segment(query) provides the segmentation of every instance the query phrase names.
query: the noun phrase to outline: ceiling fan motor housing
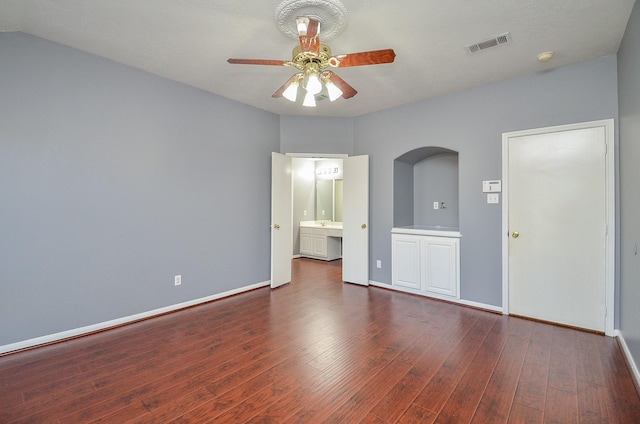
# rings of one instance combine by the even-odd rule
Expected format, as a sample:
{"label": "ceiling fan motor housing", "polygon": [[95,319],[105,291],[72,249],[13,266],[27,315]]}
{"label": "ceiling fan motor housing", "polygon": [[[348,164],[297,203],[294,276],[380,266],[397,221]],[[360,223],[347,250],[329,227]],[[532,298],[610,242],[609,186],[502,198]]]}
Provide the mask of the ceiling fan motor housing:
{"label": "ceiling fan motor housing", "polygon": [[320,70],[322,70],[330,66],[335,66],[331,60],[331,50],[329,46],[321,42],[318,55],[312,52],[303,52],[300,45],[295,46],[292,53],[292,65],[301,70],[305,69],[308,63],[313,62],[317,63]]}

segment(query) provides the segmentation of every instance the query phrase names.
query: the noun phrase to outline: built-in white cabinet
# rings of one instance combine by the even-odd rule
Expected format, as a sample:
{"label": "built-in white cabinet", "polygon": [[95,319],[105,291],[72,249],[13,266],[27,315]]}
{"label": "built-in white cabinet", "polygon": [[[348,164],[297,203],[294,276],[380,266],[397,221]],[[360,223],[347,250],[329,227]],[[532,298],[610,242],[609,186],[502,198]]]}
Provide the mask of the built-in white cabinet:
{"label": "built-in white cabinet", "polygon": [[418,228],[413,226],[405,228],[393,228],[392,233],[392,284],[397,287],[438,297],[459,299],[459,270],[460,232],[451,230],[443,229]]}
{"label": "built-in white cabinet", "polygon": [[301,223],[300,230],[300,254],[303,256],[325,260],[334,260],[341,257],[341,246],[342,228],[327,228],[319,224],[310,224],[306,225]]}

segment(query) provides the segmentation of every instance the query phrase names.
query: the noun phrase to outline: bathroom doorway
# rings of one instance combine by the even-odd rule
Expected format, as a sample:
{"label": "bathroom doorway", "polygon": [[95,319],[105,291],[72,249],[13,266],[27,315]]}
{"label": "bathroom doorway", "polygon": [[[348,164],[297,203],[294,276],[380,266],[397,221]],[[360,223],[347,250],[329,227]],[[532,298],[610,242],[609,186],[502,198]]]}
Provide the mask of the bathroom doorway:
{"label": "bathroom doorway", "polygon": [[[290,154],[284,155],[274,153],[272,176],[290,174],[290,186],[283,187],[289,183],[280,181],[272,187],[272,288],[290,281],[290,267],[291,258],[314,257],[328,261],[342,258],[343,281],[364,285],[368,285],[369,262],[368,245],[368,156]],[[290,248],[274,248],[273,240],[281,240],[289,237]],[[280,270],[276,275],[273,270]]]}

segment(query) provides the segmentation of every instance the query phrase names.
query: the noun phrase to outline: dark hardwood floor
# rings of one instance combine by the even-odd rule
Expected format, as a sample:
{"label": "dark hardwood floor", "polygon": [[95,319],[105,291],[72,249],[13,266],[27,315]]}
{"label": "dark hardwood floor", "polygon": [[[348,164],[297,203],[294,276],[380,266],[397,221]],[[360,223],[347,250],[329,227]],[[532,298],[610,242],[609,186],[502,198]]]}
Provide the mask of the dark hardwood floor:
{"label": "dark hardwood floor", "polygon": [[341,283],[339,261],[327,263],[306,259],[295,259],[292,283],[275,290],[265,288],[109,331],[0,358],[0,423],[209,423],[360,423],[543,423],[640,423],[640,401],[616,339],[526,320],[504,316],[383,289]]}

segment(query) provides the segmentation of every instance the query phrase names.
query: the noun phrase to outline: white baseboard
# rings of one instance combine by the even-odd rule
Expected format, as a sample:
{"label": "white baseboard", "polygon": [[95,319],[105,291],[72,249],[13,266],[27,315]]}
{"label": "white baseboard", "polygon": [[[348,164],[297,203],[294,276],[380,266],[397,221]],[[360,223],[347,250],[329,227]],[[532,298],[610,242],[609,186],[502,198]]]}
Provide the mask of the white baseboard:
{"label": "white baseboard", "polygon": [[458,299],[447,296],[435,294],[436,293],[427,293],[382,283],[371,280],[368,283],[372,286],[413,294],[435,299],[443,300],[454,303],[479,309],[487,310],[492,312],[503,313],[502,307],[472,301],[463,299]]}
{"label": "white baseboard", "polygon": [[619,330],[615,330],[614,334],[618,339],[619,343],[621,347],[626,360],[629,366],[638,393],[640,393],[640,373],[632,355],[621,332]]}
{"label": "white baseboard", "polygon": [[119,326],[155,316],[197,305],[241,293],[270,285],[270,281],[266,281],[224,292],[172,305],[116,319],[82,327],[48,335],[30,339],[6,345],[0,346],[0,354],[11,352],[51,343]]}

